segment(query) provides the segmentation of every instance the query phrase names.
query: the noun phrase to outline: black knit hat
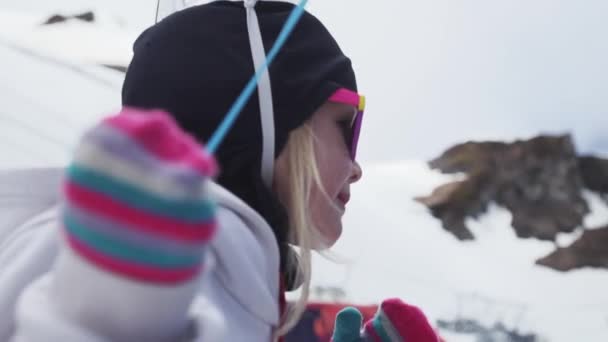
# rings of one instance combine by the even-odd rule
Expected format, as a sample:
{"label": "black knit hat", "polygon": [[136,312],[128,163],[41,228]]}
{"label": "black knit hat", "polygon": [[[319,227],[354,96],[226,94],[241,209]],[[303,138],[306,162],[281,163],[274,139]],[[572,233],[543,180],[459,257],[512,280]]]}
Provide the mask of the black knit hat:
{"label": "black knit hat", "polygon": [[[208,4],[192,7],[173,14],[146,30],[135,42],[133,59],[128,69],[122,92],[123,104],[127,106],[164,109],[172,113],[182,128],[203,142],[207,141],[239,94],[255,71],[248,32],[246,10],[243,2],[217,1]],[[356,82],[350,60],[344,55],[333,38],[320,21],[305,12],[269,70],[274,111],[274,156],[278,156],[285,144],[290,131],[300,126],[340,87],[356,91]],[[262,142],[263,138],[258,97],[253,95],[216,153],[221,170],[218,183],[228,189],[262,215],[274,230],[281,250],[282,264],[286,261],[287,217],[283,208],[261,177]],[[264,48],[267,53],[274,42],[294,5],[286,2],[260,1],[255,6]]]}

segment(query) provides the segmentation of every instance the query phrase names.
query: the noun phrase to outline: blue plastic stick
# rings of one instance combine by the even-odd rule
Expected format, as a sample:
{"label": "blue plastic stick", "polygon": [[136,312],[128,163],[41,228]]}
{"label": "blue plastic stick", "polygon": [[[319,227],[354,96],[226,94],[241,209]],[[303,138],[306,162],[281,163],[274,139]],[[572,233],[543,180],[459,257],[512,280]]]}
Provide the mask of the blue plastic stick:
{"label": "blue plastic stick", "polygon": [[297,6],[292,10],[277,39],[268,54],[261,68],[254,74],[232,106],[219,126],[211,137],[206,146],[207,150],[210,154],[214,154],[217,149],[251,96],[255,90],[261,76],[268,68],[278,53],[293,30],[295,26],[304,12],[304,8],[309,0],[301,0]]}

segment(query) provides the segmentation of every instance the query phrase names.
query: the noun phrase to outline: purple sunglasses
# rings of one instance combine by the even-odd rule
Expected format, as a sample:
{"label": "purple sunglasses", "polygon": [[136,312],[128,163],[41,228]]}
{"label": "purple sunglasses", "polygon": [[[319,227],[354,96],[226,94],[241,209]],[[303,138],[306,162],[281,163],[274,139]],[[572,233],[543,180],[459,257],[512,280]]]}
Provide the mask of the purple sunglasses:
{"label": "purple sunglasses", "polygon": [[355,160],[362,121],[365,105],[365,97],[348,89],[342,88],[336,91],[328,100],[332,102],[347,104],[356,107],[356,112],[352,122],[350,131],[344,133],[346,142],[350,150],[350,155],[352,160]]}

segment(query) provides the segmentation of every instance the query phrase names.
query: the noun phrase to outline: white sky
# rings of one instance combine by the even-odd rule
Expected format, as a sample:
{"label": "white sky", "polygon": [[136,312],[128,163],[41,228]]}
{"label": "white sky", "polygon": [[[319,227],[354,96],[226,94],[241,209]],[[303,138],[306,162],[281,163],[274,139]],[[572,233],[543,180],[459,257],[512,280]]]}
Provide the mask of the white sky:
{"label": "white sky", "polygon": [[[608,151],[608,95],[608,41],[605,37],[608,33],[608,0],[571,1],[567,0],[512,0],[508,1],[462,0],[399,1],[393,0],[356,1],[350,0],[309,0],[309,9],[324,22],[353,60],[358,76],[361,91],[368,96],[368,109],[361,141],[360,155],[363,161],[393,160],[434,157],[452,144],[470,139],[505,139],[524,138],[543,132],[556,133],[573,132],[580,151]],[[0,7],[45,12],[56,10],[66,13],[101,6],[135,29],[140,30],[152,23],[155,9],[155,0],[107,0],[102,3],[93,0],[21,1],[0,0]]]}

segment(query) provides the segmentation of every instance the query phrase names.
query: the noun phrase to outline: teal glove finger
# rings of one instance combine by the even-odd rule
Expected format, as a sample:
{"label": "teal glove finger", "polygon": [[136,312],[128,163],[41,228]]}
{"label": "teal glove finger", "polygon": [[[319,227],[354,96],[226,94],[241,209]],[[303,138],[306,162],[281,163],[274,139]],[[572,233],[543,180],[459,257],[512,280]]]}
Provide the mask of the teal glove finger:
{"label": "teal glove finger", "polygon": [[361,329],[363,317],[359,310],[353,307],[347,307],[340,311],[336,317],[334,332],[332,338],[332,342],[359,342],[363,341],[361,337]]}

